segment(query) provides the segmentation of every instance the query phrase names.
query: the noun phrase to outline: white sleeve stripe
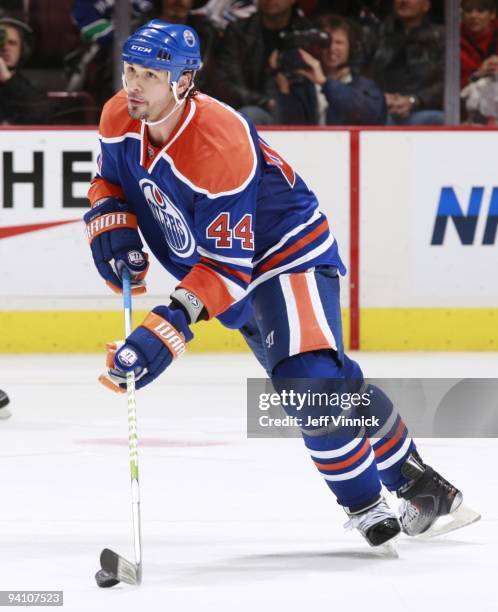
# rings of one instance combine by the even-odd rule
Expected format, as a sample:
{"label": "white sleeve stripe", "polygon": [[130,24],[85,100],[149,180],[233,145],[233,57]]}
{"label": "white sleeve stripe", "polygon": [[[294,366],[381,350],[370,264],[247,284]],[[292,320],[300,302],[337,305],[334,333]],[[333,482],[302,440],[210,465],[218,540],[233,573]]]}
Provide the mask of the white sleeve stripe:
{"label": "white sleeve stripe", "polygon": [[254,266],[270,255],[281,248],[288,240],[319,219],[323,215],[317,208],[312,216],[305,222],[294,228],[283,236],[281,240],[277,244],[272,247],[261,256],[254,260]]}
{"label": "white sleeve stripe", "polygon": [[198,245],[197,250],[199,254],[208,258],[218,261],[223,262],[234,265],[251,269],[253,267],[251,258],[246,258],[228,257],[213,253],[199,246]]}
{"label": "white sleeve stripe", "polygon": [[301,339],[301,330],[295,297],[291,287],[289,275],[283,275],[279,277],[280,284],[284,298],[286,308],[289,330],[289,357],[300,353]]}
{"label": "white sleeve stripe", "polygon": [[323,253],[334,244],[335,238],[330,232],[326,240],[314,249],[302,256],[286,264],[276,268],[271,269],[261,275],[251,282],[249,287],[251,291],[268,279],[274,276],[301,264],[312,260]]}

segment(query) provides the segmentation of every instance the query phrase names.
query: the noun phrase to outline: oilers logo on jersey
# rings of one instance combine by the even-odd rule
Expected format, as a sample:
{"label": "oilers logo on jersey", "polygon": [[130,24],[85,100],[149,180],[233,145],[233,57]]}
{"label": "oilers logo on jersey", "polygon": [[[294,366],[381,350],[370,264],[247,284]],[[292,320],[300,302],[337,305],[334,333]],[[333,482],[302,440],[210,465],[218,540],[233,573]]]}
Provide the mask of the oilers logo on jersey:
{"label": "oilers logo on jersey", "polygon": [[194,251],[196,245],[195,240],[181,211],[175,206],[171,200],[152,180],[146,179],[140,180],[140,187],[154,217],[158,223],[169,246],[176,255],[183,258],[187,258],[191,256]]}

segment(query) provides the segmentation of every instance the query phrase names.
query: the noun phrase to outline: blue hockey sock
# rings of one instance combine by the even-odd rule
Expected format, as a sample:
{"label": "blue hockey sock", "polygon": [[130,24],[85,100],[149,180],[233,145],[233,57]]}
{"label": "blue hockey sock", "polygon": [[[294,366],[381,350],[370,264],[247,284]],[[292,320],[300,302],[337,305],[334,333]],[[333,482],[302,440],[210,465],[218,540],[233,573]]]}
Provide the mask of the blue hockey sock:
{"label": "blue hockey sock", "polygon": [[[336,432],[332,435],[326,431],[322,431],[318,428],[311,428],[302,432],[304,441],[313,461],[329,487],[335,495],[339,504],[353,511],[368,507],[378,500],[382,488],[373,452],[364,428],[353,432],[349,429],[343,436]],[[296,378],[303,379],[310,378],[315,379],[314,390],[316,390],[316,379],[322,379],[319,384],[329,385],[328,392],[333,393],[338,382],[345,377],[341,364],[336,360],[332,351],[323,350],[299,354],[289,358],[278,364],[273,373],[274,378]]]}
{"label": "blue hockey sock", "polygon": [[383,391],[374,385],[368,385],[373,392],[371,396],[373,400],[371,407],[372,413],[379,417],[380,424],[378,428],[369,428],[368,434],[373,448],[378,471],[383,484],[391,491],[396,491],[409,481],[401,473],[401,467],[410,453],[416,450],[415,444],[409,435],[408,429],[390,400]]}

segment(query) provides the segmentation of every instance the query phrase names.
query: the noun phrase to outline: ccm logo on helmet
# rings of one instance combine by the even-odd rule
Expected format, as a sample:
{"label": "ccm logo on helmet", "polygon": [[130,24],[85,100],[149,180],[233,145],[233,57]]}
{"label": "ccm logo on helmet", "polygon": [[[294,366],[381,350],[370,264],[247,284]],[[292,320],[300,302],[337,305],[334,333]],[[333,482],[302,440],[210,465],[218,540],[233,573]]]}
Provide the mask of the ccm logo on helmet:
{"label": "ccm logo on helmet", "polygon": [[146,53],[151,53],[152,51],[152,49],[150,48],[137,45],[132,45],[131,48],[131,50],[133,50]]}

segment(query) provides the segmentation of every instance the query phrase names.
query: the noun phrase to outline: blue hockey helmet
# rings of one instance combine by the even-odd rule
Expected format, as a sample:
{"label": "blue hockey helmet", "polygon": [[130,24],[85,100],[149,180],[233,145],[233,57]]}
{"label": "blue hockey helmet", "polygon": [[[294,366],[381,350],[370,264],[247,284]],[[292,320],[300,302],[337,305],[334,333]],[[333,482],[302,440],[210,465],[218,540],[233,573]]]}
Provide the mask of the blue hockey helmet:
{"label": "blue hockey helmet", "polygon": [[154,19],[135,31],[124,43],[122,57],[123,61],[132,64],[136,64],[158,70],[164,70],[170,72],[170,84],[177,83],[184,72],[189,71],[195,72],[201,68],[200,43],[196,32],[191,27],[175,24],[170,24],[157,19]]}

